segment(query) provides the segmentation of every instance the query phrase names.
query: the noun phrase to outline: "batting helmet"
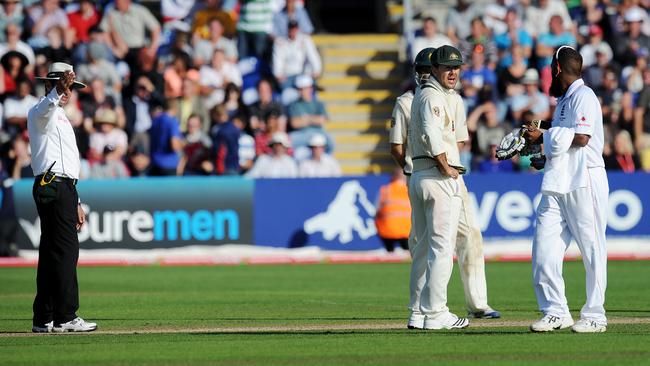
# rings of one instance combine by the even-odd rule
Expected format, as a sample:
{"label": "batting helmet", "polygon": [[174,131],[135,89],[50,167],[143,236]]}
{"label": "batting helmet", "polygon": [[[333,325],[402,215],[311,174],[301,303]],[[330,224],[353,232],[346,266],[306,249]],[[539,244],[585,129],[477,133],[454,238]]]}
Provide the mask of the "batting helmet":
{"label": "batting helmet", "polygon": [[432,58],[437,48],[429,47],[424,49],[417,53],[414,63],[415,79],[417,86],[424,82],[428,79],[431,73],[432,63]]}

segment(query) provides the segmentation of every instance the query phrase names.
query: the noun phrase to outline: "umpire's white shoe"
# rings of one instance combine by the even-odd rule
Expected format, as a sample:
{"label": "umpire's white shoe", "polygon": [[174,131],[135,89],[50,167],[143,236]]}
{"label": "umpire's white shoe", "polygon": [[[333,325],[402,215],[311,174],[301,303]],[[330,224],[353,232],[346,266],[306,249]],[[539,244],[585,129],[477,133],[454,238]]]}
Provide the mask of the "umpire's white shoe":
{"label": "umpire's white shoe", "polygon": [[574,322],[571,317],[559,317],[546,314],[540,320],[534,323],[530,326],[530,330],[534,332],[548,332],[556,330],[565,329],[572,326]]}
{"label": "umpire's white shoe", "polygon": [[32,332],[37,333],[51,333],[53,329],[53,321],[50,322],[43,325],[33,325],[32,330]]}
{"label": "umpire's white shoe", "polygon": [[412,312],[408,321],[407,326],[408,329],[423,329],[424,325],[425,317],[424,315],[420,313],[416,313]]}
{"label": "umpire's white shoe", "polygon": [[438,316],[432,317],[426,316],[424,322],[423,328],[429,330],[452,329],[459,329],[466,328],[469,324],[469,320],[466,318],[461,318],[450,312],[445,313],[447,314],[436,315]]}
{"label": "umpire's white shoe", "polygon": [[572,327],[572,331],[576,333],[597,333],[606,332],[606,325],[601,324],[591,320],[583,319],[579,319]]}
{"label": "umpire's white shoe", "polygon": [[54,325],[53,332],[61,333],[66,332],[89,332],[93,331],[97,329],[97,325],[98,324],[84,321],[82,318],[78,317],[71,321],[58,325]]}

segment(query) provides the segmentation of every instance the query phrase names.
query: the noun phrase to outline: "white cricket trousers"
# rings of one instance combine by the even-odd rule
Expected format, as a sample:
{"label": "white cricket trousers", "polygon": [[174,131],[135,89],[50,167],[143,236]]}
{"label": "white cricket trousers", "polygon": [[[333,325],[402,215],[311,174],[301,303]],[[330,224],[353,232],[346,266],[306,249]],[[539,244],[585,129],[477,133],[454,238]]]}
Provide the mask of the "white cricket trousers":
{"label": "white cricket trousers", "polygon": [[580,315],[582,319],[591,320],[607,325],[604,306],[607,277],[607,257],[605,232],[607,220],[607,204],[609,192],[608,180],[604,168],[588,168],[590,187],[581,188],[564,195],[552,196],[544,194],[537,209],[536,227],[532,251],[533,284],[540,311],[545,314],[562,317],[570,316],[562,273],[564,253],[574,238],[582,255],[586,275],[586,302],[582,308]]}
{"label": "white cricket trousers", "polygon": [[416,225],[415,234],[416,242],[411,278],[414,277],[413,270],[426,263],[426,268],[422,285],[419,311],[423,314],[431,317],[448,312],[447,301],[447,287],[453,267],[453,254],[454,250],[461,204],[460,187],[458,181],[448,177],[443,177],[437,168],[414,172],[411,177],[409,191],[414,200],[412,210]]}
{"label": "white cricket trousers", "polygon": [[472,312],[486,311],[488,309],[487,290],[483,246],[483,238],[472,206],[469,199],[469,193],[462,177],[458,177],[458,182],[460,186],[460,193],[462,201],[456,242],[456,254],[461,278],[463,285],[467,309]]}
{"label": "white cricket trousers", "polygon": [[[458,180],[462,202],[459,218],[456,245],[456,253],[463,285],[467,309],[472,312],[486,311],[488,306],[482,234],[469,199],[469,194],[462,176]],[[418,223],[412,210],[412,228],[409,238],[409,247],[412,259],[410,278],[410,290],[409,309],[415,313],[420,313],[420,296],[425,282],[428,248],[424,246],[418,247],[415,237]],[[417,199],[412,189],[409,189],[409,197],[412,208]]]}

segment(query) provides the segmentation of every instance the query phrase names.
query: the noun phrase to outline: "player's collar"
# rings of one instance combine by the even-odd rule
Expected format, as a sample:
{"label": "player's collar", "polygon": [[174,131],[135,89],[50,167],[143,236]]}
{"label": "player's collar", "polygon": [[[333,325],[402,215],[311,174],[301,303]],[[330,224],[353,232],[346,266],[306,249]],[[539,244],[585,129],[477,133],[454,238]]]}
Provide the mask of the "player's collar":
{"label": "player's collar", "polygon": [[442,86],[438,81],[432,74],[427,81],[420,88],[431,87],[446,94],[454,94],[456,90],[452,89],[448,89]]}
{"label": "player's collar", "polygon": [[584,85],[584,82],[582,78],[578,78],[580,79],[577,79],[570,85],[565,94],[562,98],[564,99],[566,98],[570,98],[575,91],[581,86]]}

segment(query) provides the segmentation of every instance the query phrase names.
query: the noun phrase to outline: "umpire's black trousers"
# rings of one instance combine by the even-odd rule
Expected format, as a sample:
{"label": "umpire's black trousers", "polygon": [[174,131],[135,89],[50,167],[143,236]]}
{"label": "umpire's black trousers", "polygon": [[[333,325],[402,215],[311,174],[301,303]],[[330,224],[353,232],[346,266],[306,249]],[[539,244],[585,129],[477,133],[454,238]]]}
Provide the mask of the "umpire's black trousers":
{"label": "umpire's black trousers", "polygon": [[79,253],[79,244],[76,227],[78,219],[77,207],[78,203],[78,195],[73,181],[68,179],[52,182],[46,185],[41,185],[40,175],[35,181],[33,188],[33,195],[41,222],[41,233],[37,274],[37,292],[33,307],[33,325],[42,326],[51,321],[56,325],[70,321],[76,318],[76,312],[79,306],[78,287],[76,269]]}

